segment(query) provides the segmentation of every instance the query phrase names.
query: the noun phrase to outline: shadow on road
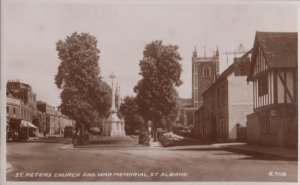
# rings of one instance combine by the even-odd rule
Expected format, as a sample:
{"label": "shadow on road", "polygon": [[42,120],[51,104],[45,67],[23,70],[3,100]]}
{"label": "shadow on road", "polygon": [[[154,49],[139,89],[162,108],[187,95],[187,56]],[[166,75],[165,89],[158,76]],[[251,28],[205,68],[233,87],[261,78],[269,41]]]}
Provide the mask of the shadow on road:
{"label": "shadow on road", "polygon": [[251,151],[247,151],[241,150],[230,148],[223,148],[223,150],[234,153],[239,154],[246,155],[250,157],[246,157],[238,159],[239,160],[265,160],[282,161],[298,161],[298,159],[297,158],[293,158],[281,156],[277,156],[269,154],[264,154],[259,152]]}
{"label": "shadow on road", "polygon": [[173,148],[175,149],[171,148],[168,148],[168,150],[177,151],[184,151],[182,150],[187,151],[219,151],[223,149],[218,148]]}
{"label": "shadow on road", "polygon": [[240,160],[262,160],[267,161],[265,160],[276,161],[299,161],[296,159],[287,158],[275,156],[265,155],[261,155],[259,156],[253,156],[237,159]]}
{"label": "shadow on road", "polygon": [[235,153],[230,152],[226,153],[218,153],[213,155],[221,155],[219,156],[226,155],[237,155]]}

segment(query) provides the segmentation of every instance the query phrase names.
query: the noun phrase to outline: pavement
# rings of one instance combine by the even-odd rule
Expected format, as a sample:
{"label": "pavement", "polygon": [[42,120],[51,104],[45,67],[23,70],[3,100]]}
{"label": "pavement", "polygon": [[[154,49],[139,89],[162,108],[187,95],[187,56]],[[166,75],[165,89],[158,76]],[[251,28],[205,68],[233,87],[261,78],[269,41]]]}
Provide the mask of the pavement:
{"label": "pavement", "polygon": [[163,147],[159,141],[154,141],[154,138],[151,138],[150,141],[150,148],[162,148]]}
{"label": "pavement", "polygon": [[47,136],[46,138],[42,137],[29,137],[27,141],[25,142],[32,142],[47,143],[61,143],[65,144],[72,143],[72,138],[66,138],[62,136]]}

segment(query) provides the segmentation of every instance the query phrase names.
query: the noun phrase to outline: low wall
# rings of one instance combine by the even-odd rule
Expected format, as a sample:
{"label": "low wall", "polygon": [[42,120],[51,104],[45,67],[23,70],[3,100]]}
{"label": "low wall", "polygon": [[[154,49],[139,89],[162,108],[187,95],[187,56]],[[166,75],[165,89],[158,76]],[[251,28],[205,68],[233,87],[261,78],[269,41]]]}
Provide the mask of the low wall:
{"label": "low wall", "polygon": [[[249,144],[253,144],[269,146],[278,147],[283,147],[298,148],[298,118],[297,114],[294,109],[286,106],[279,106],[274,109],[266,109],[266,110],[251,114],[247,116],[247,141]],[[269,123],[267,123],[267,131],[262,132],[262,120],[264,115],[265,117],[265,121]],[[274,113],[275,117],[271,118],[272,111],[277,113]],[[273,131],[270,130],[272,126]]]}
{"label": "low wall", "polygon": [[247,115],[247,120],[246,124],[247,128],[247,143],[252,144],[256,144],[260,145],[261,143],[261,129],[258,117],[253,113],[249,115]]}

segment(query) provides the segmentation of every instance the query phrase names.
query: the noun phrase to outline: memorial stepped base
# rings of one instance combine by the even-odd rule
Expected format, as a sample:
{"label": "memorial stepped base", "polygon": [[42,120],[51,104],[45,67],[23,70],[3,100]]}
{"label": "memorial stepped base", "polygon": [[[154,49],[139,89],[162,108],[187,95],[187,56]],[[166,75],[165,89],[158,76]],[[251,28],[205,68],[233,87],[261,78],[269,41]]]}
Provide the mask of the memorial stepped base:
{"label": "memorial stepped base", "polygon": [[114,137],[106,136],[94,135],[90,135],[90,143],[103,144],[123,144],[138,143],[138,136],[112,136]]}

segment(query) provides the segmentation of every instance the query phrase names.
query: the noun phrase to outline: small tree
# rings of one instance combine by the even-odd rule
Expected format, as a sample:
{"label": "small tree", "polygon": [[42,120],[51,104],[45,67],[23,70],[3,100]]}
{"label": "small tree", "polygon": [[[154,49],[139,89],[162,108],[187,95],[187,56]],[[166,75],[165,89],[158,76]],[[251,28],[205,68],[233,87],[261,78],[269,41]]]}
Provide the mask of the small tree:
{"label": "small tree", "polygon": [[59,89],[62,89],[60,96],[61,98],[61,104],[59,107],[62,113],[75,120],[77,129],[80,129],[81,136],[85,136],[85,131],[89,129],[91,124],[93,124],[103,117],[107,115],[109,111],[111,95],[111,91],[109,86],[105,82],[101,80],[100,73],[100,67],[98,63],[100,51],[97,48],[97,41],[95,37],[87,33],[80,33],[82,34],[73,33],[72,35],[67,37],[65,40],[61,40],[56,43],[59,58],[61,62],[58,68],[58,71],[55,77],[55,83]]}
{"label": "small tree", "polygon": [[133,134],[137,134],[136,131],[137,130],[141,130],[141,128],[145,126],[144,123],[144,121],[141,115],[139,114],[138,109],[138,105],[137,105],[135,97],[132,97],[128,96],[124,98],[124,102],[121,105],[119,110],[121,114],[124,118],[125,122],[125,129],[126,133],[130,135]]}
{"label": "small tree", "polygon": [[146,121],[151,120],[153,123],[153,129],[156,134],[156,127],[162,127],[162,118],[170,118],[177,106],[177,93],[174,86],[179,86],[183,83],[180,79],[182,70],[180,62],[181,58],[178,52],[178,46],[174,45],[165,45],[160,41],[154,41],[147,45],[143,53],[143,58],[140,62],[140,66],[142,78],[135,87],[134,89],[137,94],[136,100],[139,107],[139,111],[145,120]]}

